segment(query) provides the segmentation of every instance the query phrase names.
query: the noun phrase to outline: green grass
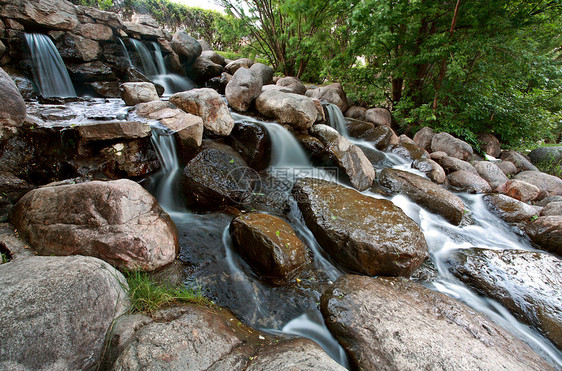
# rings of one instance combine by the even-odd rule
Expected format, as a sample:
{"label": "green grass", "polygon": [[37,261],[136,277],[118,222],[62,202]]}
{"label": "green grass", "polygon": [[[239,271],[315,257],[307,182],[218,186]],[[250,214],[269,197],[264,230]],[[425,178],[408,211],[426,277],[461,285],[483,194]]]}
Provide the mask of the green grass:
{"label": "green grass", "polygon": [[4,253],[0,253],[1,260],[0,264],[3,264],[8,262],[9,261],[9,257],[5,254]]}
{"label": "green grass", "polygon": [[249,58],[255,61],[255,62],[264,64],[269,65],[269,62],[265,59],[256,57],[246,56],[237,53],[224,51],[214,51],[217,53],[224,57],[224,58],[234,60],[244,58]]}
{"label": "green grass", "polygon": [[562,165],[561,163],[557,163],[553,155],[550,159],[539,162],[534,165],[541,171],[545,173],[559,177],[562,177]]}
{"label": "green grass", "polygon": [[203,305],[208,305],[213,302],[203,296],[200,289],[193,289],[182,287],[169,287],[157,282],[146,273],[142,272],[129,272],[125,274],[129,288],[128,292],[132,306],[132,311],[151,315],[150,314],[156,310],[164,307],[179,303],[193,303]]}

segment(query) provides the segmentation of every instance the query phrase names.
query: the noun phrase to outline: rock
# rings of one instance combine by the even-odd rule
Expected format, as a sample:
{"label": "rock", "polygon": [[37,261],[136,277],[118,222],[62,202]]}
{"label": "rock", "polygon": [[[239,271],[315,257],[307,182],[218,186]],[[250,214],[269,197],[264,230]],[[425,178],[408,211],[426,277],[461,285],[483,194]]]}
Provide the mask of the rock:
{"label": "rock", "polygon": [[56,47],[62,57],[66,59],[87,62],[97,60],[101,54],[102,50],[98,42],[81,36],[66,32],[60,40],[56,42]]}
{"label": "rock", "polygon": [[494,162],[504,173],[505,175],[509,177],[514,176],[518,172],[516,167],[512,162],[508,161],[497,161],[499,162]]}
{"label": "rock", "polygon": [[[163,39],[166,35],[162,29],[158,27],[156,22],[146,22],[141,23],[133,22],[123,22],[124,29],[127,35],[134,37],[137,39],[149,39],[154,40]],[[146,17],[152,17],[144,15]],[[148,25],[147,23],[152,23]]]}
{"label": "rock", "polygon": [[478,140],[480,141],[481,145],[481,150],[490,156],[497,158],[501,155],[501,146],[499,141],[493,134],[487,133],[483,133],[478,136]]}
{"label": "rock", "polygon": [[499,167],[497,167],[494,163],[486,161],[475,162],[474,167],[478,173],[482,178],[488,182],[494,192],[498,187],[499,187],[505,184],[509,180]]}
{"label": "rock", "polygon": [[334,83],[329,85],[306,91],[305,93],[307,97],[323,100],[336,105],[342,112],[346,111],[348,107],[347,98],[342,86],[340,83]]}
{"label": "rock", "polygon": [[237,111],[244,112],[248,110],[256,98],[261,94],[262,86],[262,78],[253,74],[249,69],[242,67],[237,70],[232,77],[229,83],[227,84],[225,92],[229,105]]}
{"label": "rock", "polygon": [[149,124],[145,123],[130,121],[132,122],[124,121],[116,121],[112,122],[106,122],[90,124],[86,124],[78,126],[75,129],[83,141],[97,141],[110,140],[131,139],[147,137],[151,135],[151,129]]}
{"label": "rock", "polygon": [[368,140],[372,140],[373,138],[372,133],[375,128],[375,126],[371,123],[350,118],[347,118],[345,123],[348,131],[349,136],[356,138]]}
{"label": "rock", "polygon": [[225,67],[225,71],[230,74],[233,75],[239,68],[243,67],[249,69],[254,63],[255,62],[251,59],[247,58],[241,58],[228,63]]}
{"label": "rock", "polygon": [[492,212],[508,223],[520,223],[518,222],[526,223],[532,220],[533,217],[538,216],[540,209],[505,195],[499,194],[493,194],[484,196],[484,199],[490,208]]}
{"label": "rock", "polygon": [[514,179],[513,180],[509,180],[504,184],[501,187],[497,188],[497,192],[499,192],[508,196],[524,202],[535,200],[539,196],[540,192],[539,188],[529,183]]}
{"label": "rock", "polygon": [[486,318],[460,302],[404,278],[374,278],[362,276],[343,275],[322,295],[321,310],[328,328],[345,348],[354,368],[369,370],[515,370],[549,370],[554,369],[521,341]]}
{"label": "rock", "polygon": [[357,106],[350,106],[345,113],[344,112],[345,117],[352,118],[361,121],[366,121],[366,113],[367,109],[363,107]]}
{"label": "rock", "polygon": [[375,177],[375,171],[372,164],[360,148],[353,144],[347,139],[341,135],[334,129],[326,125],[320,124],[316,124],[309,130],[310,134],[318,138],[323,144],[333,159],[345,172],[349,178],[353,187],[361,191],[368,189],[372,186],[373,181]]}
{"label": "rock", "polygon": [[0,334],[0,368],[15,370],[64,370],[93,369],[102,356],[105,336],[110,329],[113,321],[129,309],[127,290],[128,286],[122,274],[106,263],[98,259],[83,256],[65,257],[41,257],[33,256],[0,265],[0,279],[2,283],[0,287],[0,319],[2,323],[2,330]]}
{"label": "rock", "polygon": [[223,72],[223,67],[219,64],[215,63],[211,60],[206,58],[201,57],[197,57],[194,61],[189,67],[190,77],[196,81],[202,82],[221,75]]}
{"label": "rock", "polygon": [[409,160],[414,160],[429,159],[429,153],[422,148],[414,144],[406,143],[399,143],[390,147],[387,151]]}
{"label": "rock", "polygon": [[238,152],[250,167],[258,171],[264,170],[269,166],[271,154],[271,140],[268,133],[262,125],[250,122],[243,122],[239,123],[235,123],[234,127],[231,133],[227,138],[227,143]]}
{"label": "rock", "polygon": [[90,23],[81,24],[78,29],[78,33],[82,36],[86,38],[101,41],[108,41],[113,40],[113,32],[111,28],[107,26],[102,24]]}
{"label": "rock", "polygon": [[234,126],[234,121],[230,113],[226,104],[220,95],[212,89],[208,88],[203,88],[199,89],[194,89],[187,91],[174,94],[170,98],[170,102],[179,108],[191,114],[202,117],[205,129],[213,135],[224,136],[228,136]]}
{"label": "rock", "polygon": [[257,77],[262,80],[262,85],[264,85],[271,84],[273,80],[274,70],[270,67],[262,63],[255,63],[250,67],[250,71]]}
{"label": "rock", "polygon": [[519,172],[524,171],[539,171],[539,169],[530,162],[526,157],[519,153],[515,151],[503,151],[500,156],[502,160],[512,162],[516,167]]}
{"label": "rock", "polygon": [[202,54],[202,48],[198,41],[192,37],[185,31],[178,31],[173,36],[171,45],[174,52],[178,54],[182,62],[188,64],[192,62]]}
{"label": "rock", "polygon": [[562,179],[554,176],[537,171],[524,171],[516,175],[514,179],[523,181],[534,185],[539,188],[540,192],[539,196],[535,199],[540,200],[547,197],[552,196],[562,195]]}
{"label": "rock", "polygon": [[35,187],[32,185],[25,181],[8,172],[0,172],[0,222],[4,222],[8,220],[8,215],[13,205],[25,194]]}
{"label": "rock", "polygon": [[305,130],[311,127],[317,119],[317,112],[316,107],[312,99],[301,95],[272,90],[266,90],[259,95],[255,102],[256,108],[261,114],[267,117],[275,119],[283,124],[287,124],[298,130]]}
{"label": "rock", "polygon": [[200,117],[187,113],[179,109],[166,108],[152,113],[147,116],[150,118],[159,121],[164,126],[176,133],[179,140],[180,153],[186,153],[193,149],[201,146],[203,137],[203,122]]}
{"label": "rock", "polygon": [[78,254],[98,257],[117,267],[132,270],[151,271],[171,263],[175,258],[179,247],[175,226],[169,217],[160,207],[152,196],[138,184],[129,180],[124,179],[104,182],[96,181],[69,185],[47,186],[30,191],[14,206],[11,221],[21,234],[39,254],[69,255]]}
{"label": "rock", "polygon": [[201,53],[200,58],[204,58],[210,60],[210,61],[223,67],[226,66],[225,58],[219,54],[211,50],[205,50]]}
{"label": "rock", "polygon": [[442,132],[435,135],[432,140],[431,147],[432,152],[441,151],[445,152],[448,156],[457,158],[462,160],[466,160],[473,155],[473,150],[471,146],[467,143],[447,133]]}
{"label": "rock", "polygon": [[[416,143],[410,138],[406,135],[405,134],[401,134],[399,137],[400,143],[409,144],[418,147]],[[427,155],[429,158],[429,153]]]}
{"label": "rock", "polygon": [[556,215],[554,216],[542,216],[527,225],[526,232],[533,242],[535,242],[542,249],[562,257],[562,216]]}
{"label": "rock", "polygon": [[39,95],[35,85],[33,81],[27,77],[22,74],[13,74],[11,71],[9,74],[16,86],[24,100],[37,99]]}
{"label": "rock", "polygon": [[365,120],[374,124],[378,126],[382,126],[391,127],[392,120],[392,116],[389,110],[385,108],[373,108],[367,110],[365,114]]}
{"label": "rock", "polygon": [[89,84],[99,96],[106,98],[120,98],[121,94],[120,87],[120,83],[116,81],[96,81]]}
{"label": "rock", "polygon": [[379,126],[374,128],[370,135],[372,137],[372,141],[376,148],[380,150],[386,150],[389,146],[398,144],[399,141],[397,136],[391,128],[386,126]]}
{"label": "rock", "polygon": [[198,39],[197,41],[198,41],[202,48],[203,52],[207,51],[211,51],[213,50],[212,47],[206,40],[202,39]]}
{"label": "rock", "polygon": [[205,84],[205,86],[211,88],[215,90],[224,96],[226,87],[232,76],[224,72],[218,77],[215,77],[208,80]]}
{"label": "rock", "polygon": [[295,94],[304,95],[306,91],[306,88],[298,78],[290,76],[285,77],[281,78],[276,82],[276,85],[284,88],[290,90],[290,92]]}
{"label": "rock", "polygon": [[546,207],[549,203],[554,202],[558,202],[562,201],[562,196],[550,196],[548,197],[543,199],[539,201],[534,202],[535,205],[543,207]]}
{"label": "rock", "polygon": [[238,204],[243,202],[251,195],[255,179],[253,172],[238,153],[226,145],[216,145],[215,147],[205,148],[186,165],[183,174],[183,180],[189,204],[197,208],[214,210],[225,206]]}
{"label": "rock", "polygon": [[477,175],[471,172],[463,170],[459,170],[452,173],[447,176],[449,183],[452,187],[461,191],[465,191],[471,193],[488,193],[492,192],[490,185],[484,179]]}
{"label": "rock", "polygon": [[12,0],[3,4],[0,10],[0,15],[4,18],[8,18],[23,22],[29,25],[39,25],[47,28],[59,30],[72,30],[76,28],[78,23],[75,7],[70,2],[63,0],[38,0],[34,1],[22,0]]}
{"label": "rock", "polygon": [[469,163],[454,157],[445,156],[447,157],[435,160],[440,164],[447,174],[453,173],[453,172],[461,170],[467,171],[472,173],[478,175],[477,170]]}
{"label": "rock", "polygon": [[562,348],[562,298],[559,294],[562,290],[562,260],[546,253],[515,250],[504,250],[500,251],[475,248],[469,250],[465,249],[459,250],[449,259],[449,270],[458,278],[473,288],[479,293],[498,301],[523,321],[537,328],[559,348]]}
{"label": "rock", "polygon": [[541,216],[558,216],[562,215],[562,201],[554,201],[556,202],[551,202],[547,204],[541,212]]}
{"label": "rock", "polygon": [[427,246],[423,234],[415,222],[408,217],[397,207],[387,200],[371,198],[351,189],[319,179],[303,178],[296,181],[292,192],[307,224],[322,247],[336,262],[346,269],[368,275],[410,275],[428,257]]}
{"label": "rock", "polygon": [[421,158],[423,159],[418,159],[413,161],[411,166],[416,169],[422,171],[429,179],[438,184],[442,184],[447,180],[446,175],[444,170],[438,163],[431,159],[425,159]]}
{"label": "rock", "polygon": [[432,140],[435,135],[434,131],[429,127],[425,127],[417,131],[413,139],[416,144],[420,147],[423,148],[428,151],[431,151],[431,144]]}
{"label": "rock", "polygon": [[437,152],[433,152],[430,154],[430,158],[438,162],[448,157],[447,153],[446,153],[442,151],[435,151]]}
{"label": "rock", "polygon": [[0,68],[0,128],[5,126],[20,127],[24,122],[26,115],[26,106],[22,96],[17,87],[8,74],[4,70]]}
{"label": "rock", "polygon": [[432,212],[441,215],[451,223],[457,225],[461,223],[464,216],[468,211],[461,199],[452,193],[426,179],[415,174],[404,171],[388,168],[384,168],[379,179],[381,185],[388,188],[391,192],[404,194],[418,204],[426,208]]}
{"label": "rock", "polygon": [[156,101],[160,99],[157,92],[154,84],[149,82],[128,82],[120,85],[121,93],[121,98],[125,101],[126,105],[131,106],[141,103],[153,101]]}
{"label": "rock", "polygon": [[[562,165],[562,146],[548,146],[536,148],[529,153],[528,156],[532,163],[536,165],[540,165],[549,167],[553,168],[557,166],[560,168]],[[562,176],[559,169],[557,176]]]}
{"label": "rock", "polygon": [[297,236],[289,224],[279,217],[260,213],[250,213],[235,218],[230,225],[230,231],[237,250],[240,254],[264,280],[276,284],[286,284],[303,270],[307,262],[307,250],[305,245]]}

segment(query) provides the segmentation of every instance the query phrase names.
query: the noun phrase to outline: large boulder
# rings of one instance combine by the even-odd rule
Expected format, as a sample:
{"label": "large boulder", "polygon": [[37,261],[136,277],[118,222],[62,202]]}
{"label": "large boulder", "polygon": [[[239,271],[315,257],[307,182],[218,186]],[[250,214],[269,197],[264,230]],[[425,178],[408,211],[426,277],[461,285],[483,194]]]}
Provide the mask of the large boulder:
{"label": "large boulder", "polygon": [[553,370],[551,366],[521,341],[482,315],[456,300],[404,278],[369,277],[350,275],[343,275],[322,295],[321,309],[326,325],[346,350],[352,364],[356,369],[375,370],[536,370]]}
{"label": "large boulder", "polygon": [[150,271],[171,263],[175,258],[179,248],[175,225],[150,194],[138,184],[130,180],[123,179],[109,182],[95,181],[70,185],[48,186],[36,189],[26,194],[13,208],[12,222],[19,232],[38,253],[45,255],[67,255],[80,254],[98,257],[119,268]]}
{"label": "large boulder", "polygon": [[127,140],[147,137],[151,135],[151,129],[149,124],[136,121],[108,121],[110,122],[92,123],[78,126],[75,128],[81,140],[86,142],[91,141],[120,140]]}
{"label": "large boulder", "polygon": [[428,151],[431,151],[431,144],[432,140],[435,135],[434,131],[429,127],[424,127],[417,131],[413,138],[414,142],[419,146],[424,149]]}
{"label": "large boulder", "polygon": [[120,85],[121,94],[121,98],[125,101],[126,105],[133,106],[138,104],[152,101],[156,101],[160,99],[157,92],[156,88],[154,84],[149,82],[128,82]]}
{"label": "large boulder", "polygon": [[499,167],[497,167],[494,163],[486,161],[475,162],[474,167],[478,173],[482,178],[488,182],[494,192],[499,187],[505,184],[509,180]]}
{"label": "large boulder", "polygon": [[497,300],[523,321],[540,329],[558,348],[562,348],[562,296],[558,294],[562,291],[562,260],[546,253],[515,250],[504,250],[500,251],[476,248],[471,250],[461,249],[448,259],[449,269],[457,278],[466,283],[480,293]]}
{"label": "large boulder", "polygon": [[306,96],[311,98],[315,98],[319,100],[324,100],[328,102],[336,105],[342,112],[346,111],[348,107],[347,98],[342,86],[340,83],[334,83],[329,85],[306,91]]}
{"label": "large boulder", "polygon": [[[447,156],[445,157],[436,159],[436,160],[444,170],[448,174],[452,173],[456,171],[463,170],[471,172],[475,174],[479,174],[476,170],[473,165],[466,161],[464,161],[454,157]],[[438,151],[433,153],[439,153]]]}
{"label": "large boulder", "polygon": [[274,70],[270,67],[262,63],[255,63],[250,67],[250,71],[257,77],[262,80],[262,85],[267,85],[272,83],[274,74]]}
{"label": "large boulder", "polygon": [[435,161],[431,159],[427,159],[421,158],[423,159],[418,159],[413,161],[411,166],[416,169],[422,171],[429,179],[438,184],[443,184],[446,180],[446,174],[443,168]]}
{"label": "large boulder", "polygon": [[346,269],[368,275],[410,275],[428,256],[427,245],[422,232],[415,222],[404,214],[400,209],[387,200],[371,198],[356,191],[325,180],[309,178],[298,179],[293,188],[293,195],[303,215],[305,221],[322,247],[335,261]]}
{"label": "large boulder", "polygon": [[[527,155],[534,165],[540,165],[553,168],[556,167],[560,168],[562,165],[562,146],[548,146],[544,147],[540,147],[533,150]],[[559,171],[557,175],[562,177],[562,173]]]}
{"label": "large boulder", "polygon": [[467,143],[447,133],[442,132],[435,135],[432,140],[431,144],[431,148],[432,152],[442,151],[448,154],[448,156],[457,158],[463,160],[467,160],[473,154],[473,150],[471,146]]}
{"label": "large boulder", "polygon": [[235,218],[230,225],[230,230],[237,250],[242,256],[264,280],[277,284],[287,283],[303,270],[308,260],[306,246],[297,236],[291,226],[281,218],[263,213],[250,213]]}
{"label": "large boulder", "polygon": [[264,116],[275,119],[281,123],[289,125],[298,130],[305,130],[311,127],[317,119],[317,112],[316,107],[312,99],[301,95],[273,90],[266,90],[261,93],[255,102],[257,110]]}
{"label": "large boulder", "polygon": [[502,152],[500,156],[501,160],[506,161],[512,162],[516,167],[519,172],[526,171],[538,171],[539,169],[534,165],[523,155],[515,151],[506,151]]}
{"label": "large boulder", "polygon": [[192,37],[185,31],[178,31],[173,36],[171,45],[173,50],[180,58],[181,62],[188,64],[194,61],[198,57],[202,54],[202,48],[198,41]]}
{"label": "large boulder", "polygon": [[531,184],[539,188],[540,192],[539,196],[535,199],[540,200],[547,197],[552,196],[562,195],[562,179],[539,171],[524,171],[516,175],[514,179],[523,181]]}
{"label": "large boulder", "polygon": [[517,168],[513,163],[509,161],[505,161],[501,160],[494,163],[504,172],[505,176],[511,177],[517,174],[518,171]]}
{"label": "large boulder", "polygon": [[521,201],[526,202],[534,200],[540,195],[540,189],[534,185],[517,179],[509,180],[496,190],[501,193],[514,198]]}
{"label": "large boulder", "polygon": [[176,133],[179,140],[179,145],[181,153],[187,153],[192,149],[200,147],[202,143],[204,127],[202,119],[198,116],[187,113],[179,109],[165,108],[148,114],[148,118],[159,121],[164,126]]}
{"label": "large boulder", "polygon": [[363,107],[357,106],[350,106],[345,113],[345,117],[355,119],[361,121],[366,121],[366,113],[367,109]]}
{"label": "large boulder", "polygon": [[224,67],[226,64],[225,58],[221,55],[211,50],[205,50],[201,53],[200,58],[204,58],[209,60],[216,64],[220,65],[220,66]]}
{"label": "large boulder", "polygon": [[188,113],[193,114],[202,118],[205,129],[213,135],[224,136],[228,136],[231,132],[234,125],[234,121],[228,109],[227,105],[219,94],[215,90],[208,88],[202,88],[200,89],[194,89],[187,91],[174,94],[170,98],[171,103]]}
{"label": "large boulder", "polygon": [[8,74],[4,70],[0,68],[0,139],[2,139],[2,127],[6,126],[15,127],[20,127],[24,122],[26,115],[26,106],[22,96],[17,87]]}
{"label": "large boulder", "polygon": [[38,0],[34,1],[22,0],[11,0],[7,2],[4,2],[0,8],[0,16],[16,20],[31,25],[37,25],[51,29],[62,30],[74,30],[79,23],[74,5],[71,2],[63,0]]}
{"label": "large boulder", "polygon": [[219,64],[215,63],[211,60],[203,57],[197,57],[189,67],[189,76],[196,81],[203,82],[215,77],[220,76],[223,72],[223,67]]}
{"label": "large boulder", "polygon": [[240,68],[245,68],[249,69],[254,63],[255,62],[251,59],[247,58],[242,58],[235,60],[227,64],[226,63],[225,70],[226,72],[232,75]]}
{"label": "large boulder", "polygon": [[74,370],[94,368],[102,356],[105,337],[115,319],[125,313],[129,308],[126,282],[122,274],[108,264],[96,258],[80,256],[71,257],[31,257],[13,261],[0,265],[0,298],[0,320],[2,324],[0,335],[0,368],[7,370]]}
{"label": "large boulder", "polygon": [[534,243],[535,242],[542,249],[562,257],[562,216],[558,215],[551,216],[542,216],[538,218],[531,223],[528,224],[525,231]]}
{"label": "large boulder", "polygon": [[392,116],[389,110],[385,108],[379,108],[381,107],[377,108],[368,109],[365,114],[365,120],[374,124],[377,126],[385,126],[390,128],[392,123]]}
{"label": "large boulder", "polygon": [[281,78],[276,82],[276,85],[284,88],[289,90],[292,93],[301,95],[305,94],[306,90],[306,88],[298,78],[290,76],[285,77]]}
{"label": "large boulder", "polygon": [[368,189],[372,186],[373,181],[375,177],[375,171],[371,163],[360,148],[353,144],[347,139],[341,135],[334,129],[326,125],[320,124],[316,124],[309,130],[310,134],[318,138],[323,144],[333,159],[345,172],[349,178],[353,186],[357,189],[361,191]]}
{"label": "large boulder", "polygon": [[484,196],[484,199],[493,213],[500,217],[503,220],[509,223],[526,223],[532,220],[532,218],[538,216],[542,208],[535,207],[503,194],[492,194]]}
{"label": "large boulder", "polygon": [[424,178],[412,173],[404,171],[389,168],[385,168],[381,173],[380,180],[380,184],[388,188],[391,192],[404,194],[418,204],[433,212],[442,216],[452,224],[459,225],[462,221],[464,216],[468,211],[461,199],[452,193]]}
{"label": "large boulder", "polygon": [[227,143],[238,152],[250,167],[258,171],[266,169],[270,164],[272,144],[271,139],[266,129],[260,124],[249,122],[236,122],[231,134],[227,138]]}
{"label": "large boulder", "polygon": [[93,61],[100,57],[102,51],[99,42],[71,33],[67,33],[57,41],[56,46],[61,56],[61,57],[73,60],[86,62]]}
{"label": "large boulder", "polygon": [[262,86],[262,79],[260,76],[253,74],[249,69],[241,67],[236,71],[229,82],[226,87],[225,94],[229,105],[237,111],[244,112],[248,110],[256,98],[261,94]]}
{"label": "large boulder", "polygon": [[459,170],[452,173],[447,176],[450,186],[457,190],[461,191],[465,191],[471,193],[488,193],[492,192],[492,189],[488,182],[482,178],[478,175],[466,170]]}
{"label": "large boulder", "polygon": [[501,153],[501,146],[499,140],[492,134],[489,133],[479,134],[478,139],[481,144],[481,148],[486,154],[495,158],[499,157]]}

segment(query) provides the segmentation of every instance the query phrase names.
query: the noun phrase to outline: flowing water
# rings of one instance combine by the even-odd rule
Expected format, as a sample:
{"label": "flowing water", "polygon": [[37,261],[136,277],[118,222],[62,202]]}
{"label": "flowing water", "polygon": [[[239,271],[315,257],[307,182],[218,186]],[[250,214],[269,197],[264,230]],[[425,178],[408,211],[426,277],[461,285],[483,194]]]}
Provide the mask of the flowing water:
{"label": "flowing water", "polygon": [[33,68],[34,81],[38,87],[40,92],[43,97],[72,97],[76,96],[75,90],[63,61],[53,42],[47,35],[35,33],[26,33],[25,37],[31,53]]}
{"label": "flowing water", "polygon": [[122,39],[121,38],[117,38],[118,41],[123,51],[123,54],[126,59],[128,63],[128,66],[132,66],[133,65],[132,62],[130,55]]}

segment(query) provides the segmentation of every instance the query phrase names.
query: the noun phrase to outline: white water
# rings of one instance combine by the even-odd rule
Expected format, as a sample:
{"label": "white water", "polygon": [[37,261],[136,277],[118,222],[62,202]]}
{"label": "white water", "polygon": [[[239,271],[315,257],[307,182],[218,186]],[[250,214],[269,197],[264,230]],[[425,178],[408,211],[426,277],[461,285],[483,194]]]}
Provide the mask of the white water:
{"label": "white water", "polygon": [[156,188],[154,190],[154,196],[166,212],[170,213],[180,210],[184,210],[176,196],[177,193],[174,186],[178,179],[180,169],[175,142],[175,137],[170,131],[164,128],[153,126],[152,131],[151,141],[156,151],[159,160],[161,164],[161,170],[155,177]]}
{"label": "white water", "polygon": [[30,49],[32,59],[34,80],[40,91],[42,97],[75,97],[76,93],[67,70],[61,57],[52,41],[47,35],[35,33],[31,34],[25,33],[27,43]]}
{"label": "white water", "polygon": [[127,61],[129,66],[133,66],[132,61],[130,57],[130,55],[124,43],[121,38],[117,38],[121,47],[122,47],[123,53]]}

